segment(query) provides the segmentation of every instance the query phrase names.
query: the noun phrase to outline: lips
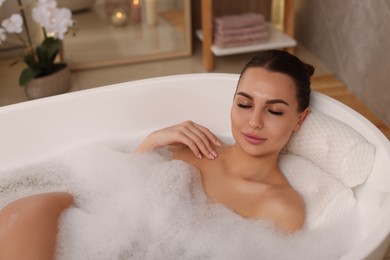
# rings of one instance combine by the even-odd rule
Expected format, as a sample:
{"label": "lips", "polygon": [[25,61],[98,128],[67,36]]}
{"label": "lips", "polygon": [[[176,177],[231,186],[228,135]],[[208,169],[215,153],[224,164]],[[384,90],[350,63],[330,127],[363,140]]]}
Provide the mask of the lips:
{"label": "lips", "polygon": [[266,141],[268,139],[260,137],[255,135],[249,134],[247,134],[243,133],[243,135],[246,141],[254,145],[257,145],[262,143]]}

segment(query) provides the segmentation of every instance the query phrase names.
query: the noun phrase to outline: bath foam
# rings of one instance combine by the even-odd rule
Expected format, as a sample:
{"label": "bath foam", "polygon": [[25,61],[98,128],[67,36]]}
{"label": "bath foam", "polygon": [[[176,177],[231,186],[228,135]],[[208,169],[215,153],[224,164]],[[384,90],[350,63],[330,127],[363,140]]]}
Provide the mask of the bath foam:
{"label": "bath foam", "polygon": [[[107,142],[87,145],[70,150],[58,157],[49,159],[33,166],[19,169],[18,182],[32,169],[36,180],[42,178],[42,181],[28,182],[29,188],[14,185],[13,193],[21,192],[24,197],[29,191],[36,193],[42,190],[61,188],[71,192],[75,197],[75,206],[69,209],[63,214],[59,236],[58,259],[286,259],[336,259],[348,251],[356,241],[357,218],[353,216],[353,210],[333,222],[309,229],[305,229],[290,236],[283,235],[273,228],[272,224],[261,220],[246,219],[236,214],[222,205],[210,203],[203,191],[199,174],[194,168],[180,161],[169,161],[169,156],[165,152],[139,155],[130,154],[129,141],[124,140],[120,145]],[[1,188],[12,182],[11,174],[1,174],[2,178]],[[0,198],[5,195],[0,191]],[[56,164],[60,170],[55,170]]]}
{"label": "bath foam", "polygon": [[26,167],[22,167],[4,172],[0,172],[0,208],[1,208],[10,202],[26,196],[44,192],[61,191],[68,191],[69,183],[70,179],[68,178],[69,168],[60,161],[53,160],[42,162],[36,162]]}

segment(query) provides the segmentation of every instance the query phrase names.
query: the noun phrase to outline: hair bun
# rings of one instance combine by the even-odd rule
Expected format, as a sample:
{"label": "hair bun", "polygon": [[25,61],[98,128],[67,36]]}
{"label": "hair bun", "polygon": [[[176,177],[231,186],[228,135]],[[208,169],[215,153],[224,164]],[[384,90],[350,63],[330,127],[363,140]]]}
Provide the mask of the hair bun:
{"label": "hair bun", "polygon": [[310,78],[314,73],[315,69],[314,66],[313,66],[309,64],[305,63],[306,70]]}

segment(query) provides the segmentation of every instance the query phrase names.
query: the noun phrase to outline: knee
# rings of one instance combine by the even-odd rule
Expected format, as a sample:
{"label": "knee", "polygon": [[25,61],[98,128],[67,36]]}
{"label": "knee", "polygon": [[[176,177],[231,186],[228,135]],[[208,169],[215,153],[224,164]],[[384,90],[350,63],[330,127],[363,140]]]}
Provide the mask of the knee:
{"label": "knee", "polygon": [[50,193],[42,194],[42,203],[44,204],[48,203],[46,204],[56,205],[56,206],[59,210],[63,210],[69,207],[73,204],[73,197],[70,193],[64,192],[52,192],[54,193]]}
{"label": "knee", "polygon": [[[10,203],[4,207],[1,211],[4,215],[14,212],[22,212],[26,213],[31,216],[33,215],[40,214],[50,213],[56,215],[60,214],[64,210],[72,205],[73,201],[73,197],[71,194],[64,192],[51,192],[49,193],[39,194],[26,197],[22,198]],[[0,220],[2,215],[0,214]]]}
{"label": "knee", "polygon": [[42,212],[50,212],[60,214],[64,210],[72,205],[73,201],[73,197],[71,194],[64,192],[50,192],[52,193],[47,193],[35,195],[21,199],[20,206],[25,207],[30,210],[37,213]]}
{"label": "knee", "polygon": [[69,193],[61,192],[48,193],[29,196],[12,202],[0,210],[0,240],[0,259],[53,259],[58,228],[58,221],[61,214],[66,208],[70,207],[73,202],[73,197]]}

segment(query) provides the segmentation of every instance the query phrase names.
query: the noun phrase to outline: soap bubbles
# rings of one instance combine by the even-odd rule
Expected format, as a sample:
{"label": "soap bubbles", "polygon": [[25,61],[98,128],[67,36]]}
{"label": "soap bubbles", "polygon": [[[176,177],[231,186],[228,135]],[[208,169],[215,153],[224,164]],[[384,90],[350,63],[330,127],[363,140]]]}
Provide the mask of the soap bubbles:
{"label": "soap bubbles", "polygon": [[46,191],[67,191],[73,194],[75,201],[74,206],[66,210],[61,218],[57,249],[57,259],[64,259],[218,259],[337,259],[344,254],[357,242],[353,212],[336,222],[310,230],[305,229],[292,235],[285,235],[273,227],[272,223],[262,220],[246,219],[222,205],[211,202],[204,193],[200,175],[195,168],[181,161],[171,160],[169,152],[163,149],[155,153],[137,155],[130,153],[138,141],[125,138],[118,140],[105,140],[72,147],[56,154],[46,160],[5,172],[0,172],[0,207],[17,198]]}

